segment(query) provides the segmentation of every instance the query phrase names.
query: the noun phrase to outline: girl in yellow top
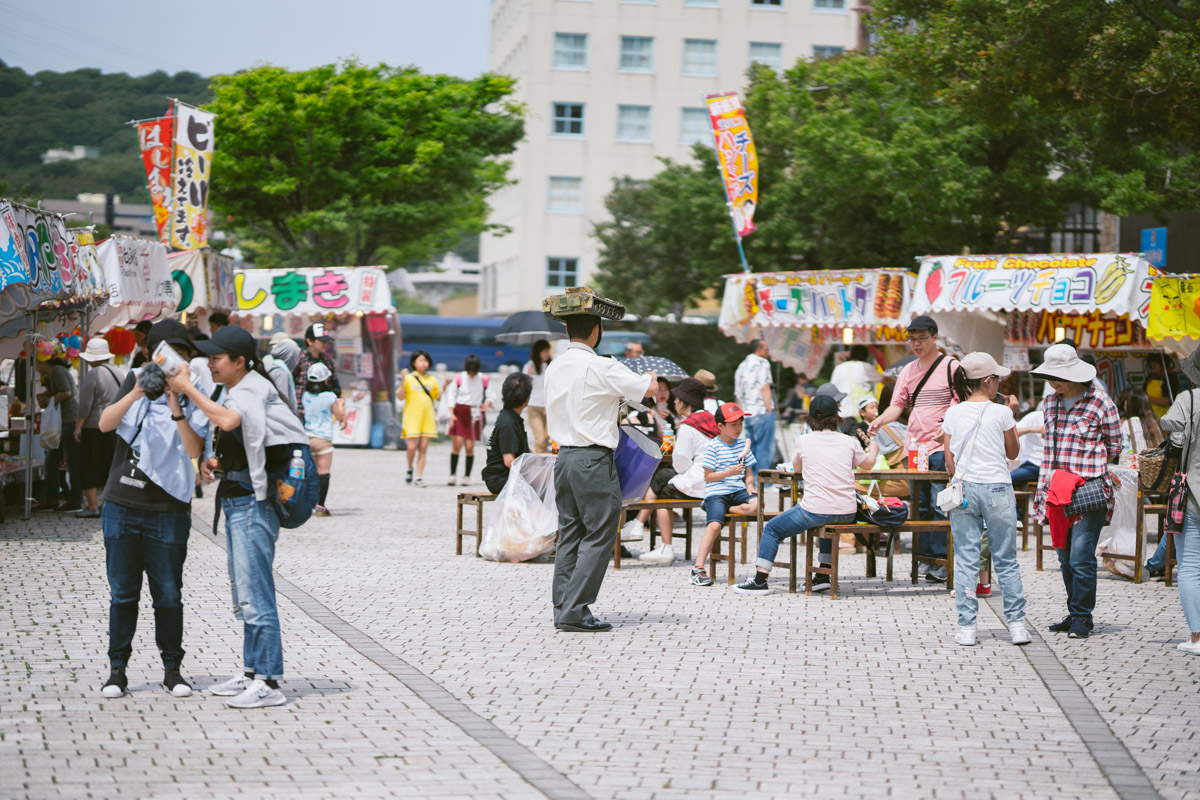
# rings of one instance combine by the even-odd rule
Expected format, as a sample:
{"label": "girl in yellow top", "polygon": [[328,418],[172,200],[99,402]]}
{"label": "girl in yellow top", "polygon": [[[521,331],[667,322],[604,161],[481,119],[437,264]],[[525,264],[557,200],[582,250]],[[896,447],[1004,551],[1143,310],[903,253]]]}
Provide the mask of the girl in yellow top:
{"label": "girl in yellow top", "polygon": [[[402,383],[397,395],[405,402],[402,420],[402,435],[406,440],[408,470],[405,481],[419,487],[425,487],[423,477],[429,440],[437,436],[434,402],[440,397],[441,390],[436,377],[427,374],[431,364],[431,356],[425,350],[416,350],[410,358],[410,364],[414,372],[404,371]],[[414,479],[413,458],[417,459],[415,481]]]}

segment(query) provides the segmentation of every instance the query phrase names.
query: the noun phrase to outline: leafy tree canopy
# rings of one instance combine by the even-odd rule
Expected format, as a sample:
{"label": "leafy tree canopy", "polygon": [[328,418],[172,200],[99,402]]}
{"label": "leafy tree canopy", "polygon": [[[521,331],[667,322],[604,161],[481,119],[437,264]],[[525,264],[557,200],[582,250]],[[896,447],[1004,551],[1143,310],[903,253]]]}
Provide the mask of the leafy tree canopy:
{"label": "leafy tree canopy", "polygon": [[524,135],[520,107],[509,99],[514,81],[491,74],[468,80],[382,65],[370,67],[351,61],[298,72],[268,66],[214,79],[215,100],[206,107],[218,115],[211,202],[250,259],[264,266],[306,266],[314,264],[409,263],[453,246],[462,235],[487,229],[485,195],[506,183],[508,163],[502,160]]}

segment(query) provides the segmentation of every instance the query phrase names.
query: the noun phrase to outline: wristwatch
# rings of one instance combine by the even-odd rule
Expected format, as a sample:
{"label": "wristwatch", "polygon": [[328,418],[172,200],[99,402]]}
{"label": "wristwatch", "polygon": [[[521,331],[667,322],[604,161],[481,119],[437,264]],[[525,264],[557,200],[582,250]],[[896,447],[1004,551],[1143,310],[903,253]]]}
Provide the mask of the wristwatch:
{"label": "wristwatch", "polygon": [[178,416],[172,415],[171,419],[176,422],[180,421],[184,421],[187,417],[183,415]]}

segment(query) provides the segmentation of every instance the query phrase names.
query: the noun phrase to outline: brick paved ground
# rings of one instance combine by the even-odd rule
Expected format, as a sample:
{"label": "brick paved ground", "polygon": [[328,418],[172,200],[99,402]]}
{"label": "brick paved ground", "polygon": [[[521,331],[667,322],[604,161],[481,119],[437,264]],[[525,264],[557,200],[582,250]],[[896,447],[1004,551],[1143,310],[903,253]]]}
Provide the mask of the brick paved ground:
{"label": "brick paved ground", "polygon": [[[1086,743],[991,609],[981,608],[979,648],[955,647],[953,602],[943,589],[865,579],[861,556],[844,560],[843,600],[787,594],[784,576],[767,597],[740,597],[723,583],[707,589],[689,585],[686,565],[647,567],[634,562],[608,577],[595,612],[617,626],[609,635],[556,634],[550,622],[550,564],[496,564],[453,554],[454,492],[444,485],[447,448],[431,449],[428,490],[403,485],[403,453],[339,450],[329,505],[336,514],[282,535],[276,567],[293,599],[281,598],[289,705],[237,713],[206,694],[177,700],[161,691],[147,597],[130,670],[132,696],[107,702],[97,695],[106,667],[107,597],[99,525],[46,514],[0,527],[0,623],[6,630],[0,700],[0,797],[228,797],[301,796],[508,797],[570,796],[569,780],[592,798],[716,798],[757,791],[761,796],[1108,797],[1116,795]],[[1083,643],[1046,633],[1046,642],[1164,798],[1200,797],[1199,661],[1174,651],[1184,627],[1174,589],[1106,579],[1101,582],[1097,635]],[[230,612],[224,550],[194,532],[185,573],[187,674],[201,687],[236,671],[242,638]],[[1032,552],[1021,555],[1031,620],[1040,628],[1062,615],[1063,593],[1057,571],[1034,572]],[[195,506],[198,525],[206,528],[212,501]],[[408,664],[448,691],[418,680]]]}

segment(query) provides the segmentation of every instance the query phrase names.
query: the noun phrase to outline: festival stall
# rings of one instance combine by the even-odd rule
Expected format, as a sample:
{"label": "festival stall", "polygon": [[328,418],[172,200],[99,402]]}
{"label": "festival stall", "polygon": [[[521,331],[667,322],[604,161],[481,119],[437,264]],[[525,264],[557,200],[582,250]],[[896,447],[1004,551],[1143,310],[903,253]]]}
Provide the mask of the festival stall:
{"label": "festival stall", "polygon": [[1161,357],[1161,347],[1145,335],[1155,269],[1139,254],[1081,254],[932,256],[922,258],[912,301],[912,313],[930,315],[937,321],[947,347],[958,354],[978,350],[1004,354],[1003,365],[1020,372],[1031,369],[1030,350],[1045,348],[1066,337],[1075,341],[1080,350],[1093,352],[1098,372],[1114,397],[1128,385],[1142,385],[1145,359],[1150,356]]}
{"label": "festival stall", "polygon": [[207,248],[177,252],[168,255],[168,266],[174,286],[174,312],[181,315],[186,325],[194,321],[202,331],[208,332],[207,318],[215,311],[230,312],[237,308],[237,295],[235,287],[235,273],[238,265],[233,257],[220,254]]}
{"label": "festival stall", "polygon": [[758,338],[767,342],[771,358],[813,377],[819,372],[831,345],[862,343],[871,347],[877,360],[883,367],[904,355],[914,274],[901,269],[878,269],[728,274],[719,322],[722,332],[742,343]]}
{"label": "festival stall", "polygon": [[399,349],[399,327],[384,267],[334,267],[326,268],[236,270],[234,275],[235,323],[265,340],[281,330],[303,346],[305,330],[314,322],[323,322],[335,339],[333,357],[346,404],[347,422],[345,431],[335,430],[335,443],[356,445],[381,444],[386,426],[393,425],[394,413],[391,399],[395,377],[395,364]]}

